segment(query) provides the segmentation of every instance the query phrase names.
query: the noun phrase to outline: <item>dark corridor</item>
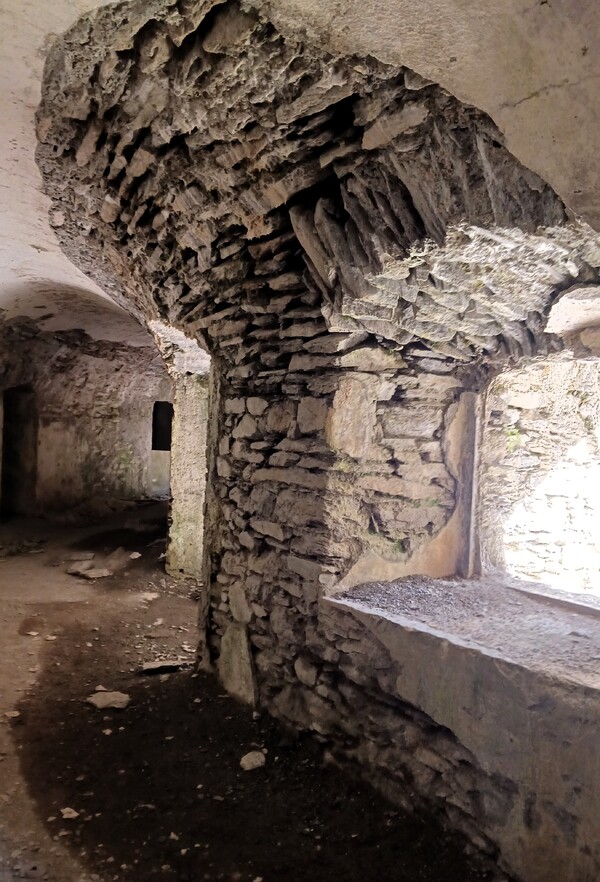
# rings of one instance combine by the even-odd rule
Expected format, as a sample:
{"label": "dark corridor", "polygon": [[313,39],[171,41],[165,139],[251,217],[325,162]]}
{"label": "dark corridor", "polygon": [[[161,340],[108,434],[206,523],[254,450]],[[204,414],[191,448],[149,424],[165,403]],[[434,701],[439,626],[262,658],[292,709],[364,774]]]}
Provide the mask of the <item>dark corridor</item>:
{"label": "dark corridor", "polygon": [[5,516],[20,514],[31,514],[35,508],[35,499],[37,460],[37,412],[34,392],[29,386],[19,386],[5,391],[3,397],[1,490],[0,499],[0,512]]}

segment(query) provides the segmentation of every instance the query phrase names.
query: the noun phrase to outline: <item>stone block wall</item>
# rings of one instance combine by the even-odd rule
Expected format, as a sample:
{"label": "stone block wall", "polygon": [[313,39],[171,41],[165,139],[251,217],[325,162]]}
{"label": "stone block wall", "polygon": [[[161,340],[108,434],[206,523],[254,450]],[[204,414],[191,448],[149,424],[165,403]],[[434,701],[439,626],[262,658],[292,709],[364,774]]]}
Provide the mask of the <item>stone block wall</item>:
{"label": "stone block wall", "polygon": [[[499,849],[480,815],[481,805],[472,795],[479,790],[500,814],[511,797],[494,793],[495,783],[450,732],[398,697],[390,656],[354,622],[324,606],[324,597],[335,590],[359,559],[368,558],[375,577],[391,566],[409,572],[422,549],[421,561],[453,516],[464,488],[450,443],[454,419],[468,391],[445,359],[431,360],[425,371],[417,360],[407,363],[396,354],[361,345],[332,353],[326,366],[309,352],[317,345],[332,346],[326,335],[302,340],[288,371],[265,369],[239,379],[236,369],[224,370],[209,517],[211,579],[202,607],[203,655],[206,662],[214,662],[227,689],[243,701],[258,703],[292,725],[311,730],[330,744],[338,757],[366,766],[370,779],[407,808],[432,808],[460,830],[479,848],[494,856]],[[447,565],[452,572],[458,556],[450,554]]]}
{"label": "stone block wall", "polygon": [[[370,554],[386,563],[406,567],[415,551],[431,542],[453,514],[457,497],[457,480],[447,453],[445,429],[448,413],[454,408],[464,388],[457,379],[417,370],[389,352],[384,371],[378,351],[363,347],[332,358],[341,365],[319,371],[320,362],[308,355],[296,359],[303,369],[289,372],[281,381],[275,372],[265,371],[254,380],[223,387],[223,407],[216,462],[216,510],[211,517],[218,526],[220,555],[213,562],[211,640],[216,650],[230,622],[252,623],[257,669],[276,669],[290,625],[281,619],[293,619],[291,647],[309,625],[319,593],[333,589],[361,556]],[[343,360],[355,362],[356,370],[343,365]]]}

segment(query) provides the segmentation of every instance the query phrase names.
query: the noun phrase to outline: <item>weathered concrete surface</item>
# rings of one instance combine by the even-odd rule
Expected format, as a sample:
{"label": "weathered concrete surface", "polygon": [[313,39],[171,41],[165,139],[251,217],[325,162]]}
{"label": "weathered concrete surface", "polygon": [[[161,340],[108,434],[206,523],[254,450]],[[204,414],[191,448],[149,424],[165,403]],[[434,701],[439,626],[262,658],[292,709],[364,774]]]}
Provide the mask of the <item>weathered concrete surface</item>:
{"label": "weathered concrete surface", "polygon": [[[35,137],[34,116],[40,95],[40,86],[45,54],[53,38],[68,27],[77,16],[101,5],[104,0],[62,0],[51,4],[30,0],[17,4],[5,0],[0,5],[0,76],[3,86],[0,96],[0,113],[3,119],[2,144],[0,151],[0,186],[3,196],[0,212],[0,309],[6,310],[9,318],[18,315],[36,316],[35,306],[44,306],[44,312],[54,314],[47,326],[65,329],[81,327],[98,339],[134,342],[139,332],[135,323],[127,322],[127,316],[113,304],[102,290],[68,261],[62,253],[49,218],[49,201],[42,193],[41,180],[35,164]],[[60,224],[61,216],[54,216],[52,223]]]}
{"label": "weathered concrete surface", "polygon": [[[380,689],[379,701],[398,699],[418,709],[446,731],[423,726],[412,742],[397,737],[389,750],[377,735],[364,755],[375,774],[387,776],[409,795],[411,779],[423,782],[419,762],[430,768],[427,788],[431,795],[445,793],[457,816],[480,818],[483,832],[501,847],[502,865],[517,876],[535,882],[596,880],[599,860],[597,832],[599,776],[596,732],[600,721],[600,684],[593,656],[600,648],[600,621],[595,617],[554,609],[494,583],[437,583],[422,579],[388,586],[383,594],[358,588],[345,599],[322,603],[322,625],[341,652],[339,666],[371,701]],[[353,714],[361,715],[361,704],[353,705]],[[402,727],[402,711],[396,723]]]}

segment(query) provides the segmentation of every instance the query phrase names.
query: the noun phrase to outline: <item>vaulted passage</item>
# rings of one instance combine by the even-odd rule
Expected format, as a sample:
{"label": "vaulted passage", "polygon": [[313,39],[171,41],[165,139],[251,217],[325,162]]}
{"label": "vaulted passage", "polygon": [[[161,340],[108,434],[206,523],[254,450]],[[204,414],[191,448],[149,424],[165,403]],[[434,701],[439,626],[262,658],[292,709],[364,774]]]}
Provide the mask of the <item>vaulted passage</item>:
{"label": "vaulted passage", "polygon": [[[78,23],[50,52],[38,122],[38,156],[64,248],[73,261],[149,322],[160,321],[200,341],[214,356],[214,419],[208,437],[207,549],[195,570],[202,575],[199,660],[217,672],[228,692],[330,742],[337,757],[356,761],[400,802],[438,813],[518,876],[545,881],[547,861],[565,868],[572,859],[566,827],[550,847],[547,830],[551,814],[565,809],[561,789],[549,787],[536,808],[545,818],[522,840],[513,831],[531,802],[537,771],[506,766],[503,747],[483,738],[494,726],[481,720],[478,740],[456,713],[424,699],[395,670],[394,650],[328,598],[359,584],[412,576],[467,576],[478,571],[477,464],[481,452],[479,402],[493,376],[506,365],[573,347],[594,354],[578,328],[550,330],[548,315],[566,292],[596,288],[600,264],[598,237],[588,226],[570,219],[558,195],[510,154],[492,120],[407,69],[331,53],[277,30],[263,13],[230,2],[191,8],[132,4],[126,12],[108,9]],[[191,480],[203,454],[191,449],[184,481]],[[582,811],[579,830],[589,854],[588,816]],[[448,694],[459,694],[469,682],[447,683]],[[544,755],[546,735],[541,731],[533,753]]]}
{"label": "vaulted passage", "polygon": [[[355,9],[340,31],[306,28],[269,2],[134,0],[91,9],[49,44],[36,119],[37,153],[53,238],[99,300],[65,310],[70,291],[14,293],[2,322],[1,389],[27,385],[36,401],[35,486],[26,492],[30,453],[14,438],[24,410],[5,392],[3,504],[18,511],[23,493],[39,513],[77,511],[115,500],[169,498],[169,534],[164,559],[170,592],[191,590],[198,604],[198,633],[185,651],[236,700],[323,744],[327,759],[361,775],[395,804],[454,832],[483,863],[483,872],[526,882],[580,882],[599,876],[596,725],[600,715],[594,660],[600,649],[592,612],[565,595],[550,609],[558,582],[593,599],[599,588],[593,481],[598,459],[600,236],[574,209],[596,218],[594,203],[573,187],[566,159],[552,185],[518,159],[533,154],[527,137],[516,138],[507,120],[530,118],[534,101],[558,101],[556,82],[501,101],[505,83],[498,77],[493,117],[468,101],[469,89],[449,90],[458,56],[451,54],[445,86],[398,61],[402,51],[366,51],[371,25],[357,41]],[[251,869],[201,865],[206,878],[263,879],[254,863]],[[523,28],[547,13],[567,41],[575,26],[536,6],[515,14]],[[551,169],[558,135],[531,166]],[[275,762],[258,741],[253,772]],[[338,878],[342,870],[316,862],[313,876]],[[183,880],[194,874],[165,861],[166,871]],[[509,73],[525,80],[533,54]],[[399,8],[391,19],[409,21]]]}

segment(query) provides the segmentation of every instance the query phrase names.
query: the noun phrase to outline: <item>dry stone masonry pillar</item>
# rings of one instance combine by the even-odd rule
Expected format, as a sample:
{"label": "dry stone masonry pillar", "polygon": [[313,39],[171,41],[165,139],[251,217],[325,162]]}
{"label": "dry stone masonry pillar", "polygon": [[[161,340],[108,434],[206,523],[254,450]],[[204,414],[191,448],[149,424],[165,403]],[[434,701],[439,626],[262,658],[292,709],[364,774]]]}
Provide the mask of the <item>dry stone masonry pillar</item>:
{"label": "dry stone masonry pillar", "polygon": [[[382,642],[350,616],[333,613],[325,597],[360,565],[371,579],[405,572],[448,573],[461,557],[444,531],[458,515],[460,535],[473,492],[460,450],[472,451],[474,399],[499,364],[562,348],[562,341],[546,329],[547,311],[576,278],[586,284],[599,278],[599,237],[579,222],[568,223],[565,207],[550,187],[514,160],[490,118],[402,68],[340,55],[273,27],[261,4],[134,2],[126,7],[106,7],[77,23],[50,52],[40,113],[38,158],[49,194],[66,221],[57,232],[67,254],[105,288],[146,317],[194,338],[212,354],[221,392],[211,420],[207,549],[210,572],[201,609],[207,654],[230,692],[326,739],[339,755],[359,761],[374,781],[386,781],[403,804],[433,806],[484,851],[515,853],[515,822],[528,795],[486,770],[486,756],[472,756],[447,729],[404,700],[402,677]],[[195,478],[206,468],[197,433],[176,439],[195,466],[173,479],[182,499],[175,504],[170,567],[188,571],[200,566],[196,519],[202,497]],[[178,395],[200,427],[198,387],[192,379]],[[576,882],[600,859],[563,843],[583,872],[563,882]],[[543,848],[556,847],[539,833]]]}

